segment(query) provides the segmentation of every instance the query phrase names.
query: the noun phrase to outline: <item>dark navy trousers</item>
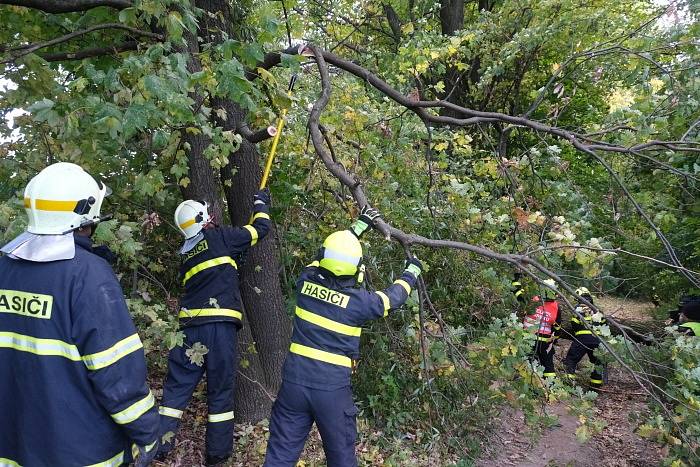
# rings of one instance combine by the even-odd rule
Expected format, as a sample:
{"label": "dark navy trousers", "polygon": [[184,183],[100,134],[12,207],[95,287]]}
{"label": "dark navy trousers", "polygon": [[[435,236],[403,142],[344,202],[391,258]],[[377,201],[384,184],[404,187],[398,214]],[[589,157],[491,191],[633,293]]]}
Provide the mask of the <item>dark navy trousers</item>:
{"label": "dark navy trousers", "polygon": [[358,465],[355,453],[357,408],[354,404],[350,385],[333,391],[316,389],[284,381],[273,408],[270,423],[270,437],[268,443],[264,467],[292,467],[296,465],[314,421],[321,435],[328,467],[354,467]]}
{"label": "dark navy trousers", "polygon": [[[160,409],[160,429],[161,437],[169,432],[176,433],[183,413],[186,408],[197,385],[206,371],[207,387],[208,419],[206,434],[206,452],[207,456],[226,457],[231,454],[233,446],[235,378],[238,364],[237,347],[237,326],[231,322],[215,322],[183,329],[185,336],[185,345],[173,348],[169,354],[168,373],[163,390],[163,396]],[[204,363],[201,367],[191,362],[185,352],[199,342],[207,347],[208,351],[204,356]],[[160,452],[166,453],[173,449],[174,436],[168,442],[161,445]]]}

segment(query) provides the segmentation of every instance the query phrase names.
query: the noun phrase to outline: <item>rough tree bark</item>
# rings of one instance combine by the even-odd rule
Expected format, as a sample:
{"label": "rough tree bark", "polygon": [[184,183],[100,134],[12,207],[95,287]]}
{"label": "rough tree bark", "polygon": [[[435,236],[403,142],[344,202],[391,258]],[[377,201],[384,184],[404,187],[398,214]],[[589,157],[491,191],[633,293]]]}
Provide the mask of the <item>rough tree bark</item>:
{"label": "rough tree bark", "polygon": [[[275,240],[276,232],[274,228],[270,234],[249,252],[246,263],[241,267],[241,292],[245,309],[246,327],[241,336],[241,351],[248,364],[247,368],[242,368],[237,388],[236,419],[243,421],[256,421],[269,416],[272,400],[281,382],[281,367],[285,357],[289,342],[291,323],[285,311],[284,300],[279,276],[280,262]],[[224,186],[229,215],[233,224],[242,225],[248,222],[252,207],[252,197],[258,189],[261,177],[260,158],[256,146],[244,139],[239,150],[230,157],[230,162],[221,170],[221,177],[225,180],[232,180],[230,186]],[[223,32],[230,37],[237,37],[229,3],[224,0],[198,0],[195,5],[207,12],[200,21],[201,36],[207,40],[221,41]],[[245,123],[246,113],[236,103],[226,99],[214,98],[210,103],[213,109],[225,109],[227,119],[216,122],[227,130],[237,130],[240,124]]]}

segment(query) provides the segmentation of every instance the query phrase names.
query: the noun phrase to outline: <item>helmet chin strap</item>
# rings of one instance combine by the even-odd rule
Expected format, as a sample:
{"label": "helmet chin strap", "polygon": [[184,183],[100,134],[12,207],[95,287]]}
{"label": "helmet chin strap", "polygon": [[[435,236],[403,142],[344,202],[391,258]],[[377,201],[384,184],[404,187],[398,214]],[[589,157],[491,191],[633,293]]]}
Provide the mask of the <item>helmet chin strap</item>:
{"label": "helmet chin strap", "polygon": [[61,233],[64,235],[82,228],[89,227],[95,227],[98,223],[110,220],[113,216],[113,214],[107,214],[97,217],[99,218],[87,220],[82,222],[76,227],[67,230]]}

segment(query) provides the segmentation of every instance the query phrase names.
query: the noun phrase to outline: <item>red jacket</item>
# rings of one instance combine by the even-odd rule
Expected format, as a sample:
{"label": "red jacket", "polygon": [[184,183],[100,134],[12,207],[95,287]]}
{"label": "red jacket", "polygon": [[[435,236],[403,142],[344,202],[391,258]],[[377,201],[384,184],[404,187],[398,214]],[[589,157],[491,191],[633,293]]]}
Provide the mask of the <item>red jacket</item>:
{"label": "red jacket", "polygon": [[534,313],[525,317],[524,322],[524,327],[537,333],[538,337],[547,338],[558,337],[558,333],[560,329],[561,319],[557,300],[545,300],[541,305],[537,306]]}

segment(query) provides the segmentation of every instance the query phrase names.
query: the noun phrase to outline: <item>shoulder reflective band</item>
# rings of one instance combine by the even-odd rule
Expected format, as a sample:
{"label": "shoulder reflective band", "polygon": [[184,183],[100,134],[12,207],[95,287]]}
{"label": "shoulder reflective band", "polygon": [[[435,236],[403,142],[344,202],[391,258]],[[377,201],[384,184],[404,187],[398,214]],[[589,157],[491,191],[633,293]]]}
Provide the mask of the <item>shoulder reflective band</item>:
{"label": "shoulder reflective band", "polygon": [[208,422],[213,423],[222,422],[235,419],[234,418],[234,413],[235,412],[231,411],[230,412],[226,412],[217,414],[209,414],[208,417]]}
{"label": "shoulder reflective band", "polygon": [[411,288],[409,284],[405,281],[401,279],[399,279],[393,282],[396,284],[401,285],[406,291],[409,296],[411,292]]}
{"label": "shoulder reflective band", "polygon": [[519,297],[520,295],[524,294],[524,290],[522,289],[518,289],[515,293],[515,297]]}
{"label": "shoulder reflective band", "polygon": [[588,335],[593,334],[592,331],[588,330],[583,330],[575,332],[575,335]]}
{"label": "shoulder reflective band", "polygon": [[149,390],[149,394],[144,398],[136,402],[120,412],[114,414],[110,414],[114,421],[118,424],[127,424],[132,422],[145,413],[154,406],[155,402],[154,398],[151,392]]}
{"label": "shoulder reflective band", "polygon": [[384,293],[380,291],[376,291],[375,293],[380,297],[383,303],[384,311],[384,316],[388,316],[388,311],[390,308],[390,300],[388,296]]}
{"label": "shoulder reflective band", "polygon": [[[74,211],[79,201],[67,201],[51,200],[35,199],[33,203],[35,209],[45,211],[59,211],[70,212]],[[32,200],[29,198],[24,198],[24,208],[31,208]]]}
{"label": "shoulder reflective band", "polygon": [[108,460],[96,464],[92,464],[86,467],[118,467],[124,464],[124,450],[112,458]]}
{"label": "shoulder reflective band", "polygon": [[81,361],[81,356],[76,346],[63,341],[52,339],[42,339],[10,332],[0,332],[0,348],[9,348],[15,350],[27,352],[42,356],[57,356],[66,358],[73,361]]}
{"label": "shoulder reflective band", "polygon": [[250,241],[251,246],[253,246],[257,243],[258,239],[258,233],[256,229],[253,226],[249,225],[244,225],[243,228],[245,229],[250,233],[251,237],[251,243]]}
{"label": "shoulder reflective band", "polygon": [[337,322],[298,307],[296,307],[296,316],[303,320],[314,324],[325,329],[349,336],[360,337],[362,329]]}
{"label": "shoulder reflective band", "polygon": [[108,349],[100,352],[81,357],[88,369],[93,370],[97,370],[108,366],[116,362],[127,355],[142,348],[143,346],[138,334],[134,334],[118,342]]}
{"label": "shoulder reflective band", "polygon": [[236,319],[242,320],[242,313],[238,311],[230,309],[218,308],[202,308],[198,309],[181,309],[178,316],[180,318],[215,317],[217,316],[228,317],[238,318]]}
{"label": "shoulder reflective band", "polygon": [[178,409],[176,409],[164,406],[160,406],[159,409],[159,414],[162,415],[174,418],[180,419],[183,415],[183,411]]}
{"label": "shoulder reflective band", "polygon": [[195,224],[196,220],[193,218],[191,219],[186,221],[178,225],[182,228],[183,229],[184,229],[191,226]]}
{"label": "shoulder reflective band", "polygon": [[0,467],[22,467],[18,463],[12,460],[5,458],[0,458]]}
{"label": "shoulder reflective band", "polygon": [[268,219],[269,221],[270,217],[269,214],[262,212],[258,212],[253,215],[251,223],[252,222],[259,218]]}
{"label": "shoulder reflective band", "polygon": [[350,358],[345,356],[332,353],[309,347],[296,343],[292,343],[290,347],[290,352],[309,358],[340,366],[351,368],[352,366],[352,362]]}
{"label": "shoulder reflective band", "polygon": [[228,264],[236,268],[238,267],[234,259],[229,256],[223,256],[204,261],[191,268],[184,276],[183,281],[182,280],[183,285],[194,275],[206,269],[217,266],[227,264]]}

